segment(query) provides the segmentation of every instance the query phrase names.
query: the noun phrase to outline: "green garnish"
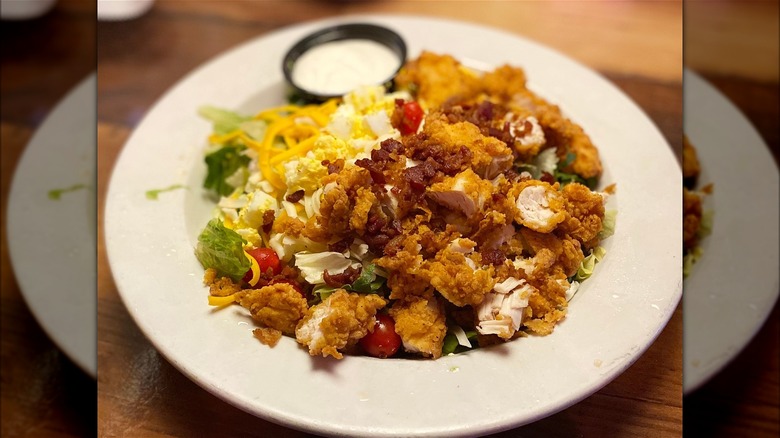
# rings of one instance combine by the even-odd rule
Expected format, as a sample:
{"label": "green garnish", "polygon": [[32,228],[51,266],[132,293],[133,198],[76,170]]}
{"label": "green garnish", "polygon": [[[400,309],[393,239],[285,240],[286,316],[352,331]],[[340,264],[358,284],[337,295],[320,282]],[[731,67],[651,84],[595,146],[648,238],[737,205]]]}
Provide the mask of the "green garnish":
{"label": "green garnish", "polygon": [[145,192],[146,198],[150,200],[157,200],[160,193],[176,190],[177,189],[186,188],[186,186],[179,184],[174,184],[164,188],[159,189],[155,189],[149,190]]}
{"label": "green garnish", "polygon": [[212,122],[214,134],[223,135],[231,132],[239,128],[243,122],[251,121],[251,116],[244,116],[229,110],[218,108],[211,106],[203,106],[198,109],[198,114],[202,117]]}
{"label": "green garnish", "polygon": [[234,175],[239,169],[248,165],[250,158],[240,153],[246,147],[234,145],[227,145],[207,155],[205,159],[208,168],[208,172],[204,184],[204,188],[214,190],[219,196],[229,196],[236,188],[225,180]]}
{"label": "green garnish", "polygon": [[48,198],[52,200],[57,200],[61,199],[62,194],[69,192],[78,191],[76,190],[85,189],[87,186],[84,184],[75,184],[69,187],[60,189],[53,189],[48,192]]}

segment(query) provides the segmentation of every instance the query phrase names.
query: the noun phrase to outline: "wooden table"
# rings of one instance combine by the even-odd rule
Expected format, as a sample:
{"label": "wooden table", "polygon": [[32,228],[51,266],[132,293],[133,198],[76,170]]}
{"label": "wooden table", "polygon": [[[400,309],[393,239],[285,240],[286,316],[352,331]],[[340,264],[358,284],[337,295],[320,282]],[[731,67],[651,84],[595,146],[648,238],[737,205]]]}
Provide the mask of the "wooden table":
{"label": "wooden table", "polygon": [[[346,13],[404,13],[437,16],[485,24],[537,40],[568,55],[601,72],[637,102],[656,123],[675,150],[681,146],[681,119],[682,5],[672,2],[593,3],[505,2],[425,2],[378,1],[368,2],[309,1],[272,2],[159,0],[148,14],[130,22],[98,23],[99,100],[98,127],[98,192],[100,217],[110,171],[126,139],[139,120],[161,94],[193,68],[237,44],[289,24]],[[102,436],[301,436],[305,434],[266,422],[224,403],[190,381],[165,361],[142,335],[121,303],[110,273],[101,238],[98,249],[98,433]],[[90,399],[95,384],[61,356],[37,326],[24,305],[9,268],[4,238],[2,252],[2,284],[3,436],[85,436],[94,420],[94,403],[83,410],[73,406]],[[682,313],[679,307],[664,331],[646,353],[624,374],[585,401],[539,422],[500,435],[511,436],[679,436],[682,430]],[[50,108],[63,93],[86,73],[69,63],[61,69],[73,78],[55,95],[37,98],[38,106],[30,108],[29,96],[19,97],[10,112],[6,110],[6,94],[18,89],[7,86],[4,53],[2,134],[3,156],[2,197],[5,206],[10,173],[33,129],[40,121],[40,108]],[[771,431],[778,420],[771,415],[771,396],[777,394],[777,360],[762,368],[738,399],[751,400],[760,395],[762,416],[752,415],[755,421],[741,422],[735,416],[753,412],[752,404],[724,403],[727,388],[706,401],[721,414],[709,417],[708,431],[726,436],[737,426],[748,432]],[[739,370],[754,373],[754,360],[777,356],[777,323],[764,329],[735,364],[753,352],[754,356]],[[85,21],[84,6],[78,1],[63,1],[48,19],[60,26],[69,20]],[[18,56],[14,59],[21,67],[13,72],[18,78],[46,78],[46,65]],[[778,113],[765,103],[754,107],[754,114],[766,121],[765,136]],[[738,90],[765,86],[765,82],[742,75],[731,83]],[[30,367],[42,360],[49,366]]]}

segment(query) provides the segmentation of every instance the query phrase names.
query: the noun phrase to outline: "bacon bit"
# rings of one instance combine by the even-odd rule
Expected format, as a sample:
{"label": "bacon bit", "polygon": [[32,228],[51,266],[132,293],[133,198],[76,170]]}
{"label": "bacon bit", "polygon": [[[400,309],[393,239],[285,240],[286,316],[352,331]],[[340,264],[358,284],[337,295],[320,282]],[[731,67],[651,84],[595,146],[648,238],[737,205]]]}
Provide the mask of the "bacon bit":
{"label": "bacon bit", "polygon": [[555,183],[555,179],[553,175],[547,172],[543,172],[540,178],[539,179],[550,184],[554,184]]}
{"label": "bacon bit", "polygon": [[273,224],[275,219],[275,214],[274,210],[266,210],[263,214],[262,221],[263,219],[262,226],[262,230],[266,233],[270,233]]}
{"label": "bacon bit", "polygon": [[332,174],[340,172],[344,166],[344,160],[340,158],[332,163],[328,160],[324,160],[320,163],[327,168],[328,174]]}
{"label": "bacon bit", "polygon": [[429,157],[424,163],[404,170],[403,175],[404,179],[409,182],[410,187],[414,190],[420,192],[424,191],[432,177],[437,173],[433,163],[431,163],[432,159]]}
{"label": "bacon bit", "polygon": [[395,139],[386,139],[380,143],[380,148],[385,151],[391,153],[398,153],[403,150],[403,144]]}
{"label": "bacon bit", "polygon": [[496,249],[488,250],[481,253],[483,261],[483,263],[490,264],[497,266],[503,264],[506,259],[506,255],[503,251]]}
{"label": "bacon bit", "polygon": [[352,284],[360,276],[362,269],[361,267],[356,268],[349,266],[345,271],[339,274],[330,274],[326,269],[323,273],[323,279],[327,285],[333,287],[338,288],[343,286],[347,284]]}
{"label": "bacon bit", "polygon": [[288,202],[295,203],[299,202],[304,196],[305,195],[305,191],[303,190],[299,190],[289,195],[285,198]]}
{"label": "bacon bit", "polygon": [[328,251],[334,252],[343,253],[349,249],[354,240],[354,236],[348,236],[348,237],[328,245]]}
{"label": "bacon bit", "polygon": [[385,162],[380,162],[369,159],[360,159],[355,162],[355,165],[364,168],[369,171],[372,181],[376,184],[383,185],[387,182],[383,172],[385,166]]}

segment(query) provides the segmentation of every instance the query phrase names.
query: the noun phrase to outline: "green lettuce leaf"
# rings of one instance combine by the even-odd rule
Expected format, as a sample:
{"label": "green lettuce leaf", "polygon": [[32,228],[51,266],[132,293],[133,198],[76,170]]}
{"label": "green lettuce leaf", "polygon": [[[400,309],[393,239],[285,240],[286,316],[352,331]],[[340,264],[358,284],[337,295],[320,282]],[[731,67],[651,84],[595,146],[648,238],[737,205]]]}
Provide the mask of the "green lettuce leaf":
{"label": "green lettuce leaf", "polygon": [[204,188],[215,191],[218,195],[225,196],[229,196],[236,188],[225,180],[234,175],[239,169],[248,165],[250,158],[240,153],[244,148],[243,146],[235,146],[229,145],[221,148],[207,155],[205,159],[208,171],[204,184]]}
{"label": "green lettuce leaf", "polygon": [[212,268],[216,270],[218,276],[231,278],[235,281],[239,281],[251,267],[251,263],[244,253],[243,249],[244,239],[237,233],[225,227],[218,218],[211,219],[199,236],[195,254],[204,269]]}
{"label": "green lettuce leaf", "polygon": [[244,116],[229,110],[218,108],[211,106],[203,106],[198,109],[198,114],[202,117],[212,122],[214,134],[223,135],[233,131],[239,128],[243,122],[251,121],[251,116]]}
{"label": "green lettuce leaf", "polygon": [[689,276],[693,269],[693,265],[700,259],[703,254],[702,248],[698,246],[694,248],[684,256],[683,265],[683,272],[684,278]]}
{"label": "green lettuce leaf", "polygon": [[616,224],[616,220],[617,210],[606,210],[604,216],[602,223],[602,228],[597,237],[601,240],[605,239],[613,235]]}
{"label": "green lettuce leaf", "polygon": [[602,260],[606,254],[606,250],[600,246],[593,249],[592,253],[583,259],[578,270],[572,279],[575,281],[582,282],[591,276],[596,264]]}

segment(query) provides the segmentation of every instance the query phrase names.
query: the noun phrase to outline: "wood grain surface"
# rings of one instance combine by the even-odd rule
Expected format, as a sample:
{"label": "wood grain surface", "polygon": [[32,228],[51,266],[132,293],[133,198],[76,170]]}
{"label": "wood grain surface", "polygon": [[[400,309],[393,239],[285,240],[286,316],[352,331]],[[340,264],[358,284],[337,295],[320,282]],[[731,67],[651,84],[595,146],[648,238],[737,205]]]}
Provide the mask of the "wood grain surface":
{"label": "wood grain surface", "polygon": [[[287,25],[318,18],[355,13],[400,13],[448,18],[493,26],[546,44],[600,72],[636,101],[656,124],[677,153],[681,145],[682,117],[683,5],[679,2],[391,1],[232,1],[158,0],[148,14],[127,22],[97,23],[98,109],[98,212],[101,216],[110,172],[127,138],[146,112],[165,91],[198,65],[234,46]],[[27,309],[11,271],[5,241],[5,209],[2,216],[2,436],[245,436],[303,437],[309,435],[266,422],[221,401],[186,378],[157,353],[132,320],[119,297],[108,266],[99,222],[98,261],[98,340],[97,423],[95,419],[95,382],[70,363],[47,338]],[[778,420],[778,310],[742,354],[725,371],[683,402],[682,391],[682,310],[679,306],[670,322],[649,350],[627,371],[591,397],[543,420],[496,436],[654,436],[681,436],[685,403],[685,431],[693,436],[776,436]],[[55,10],[43,19],[3,26],[3,41],[13,50],[3,52],[2,111],[2,204],[4,210],[12,171],[33,131],[60,97],[95,67],[94,32],[94,12],[80,0],[60,0]],[[777,120],[777,78],[766,61],[744,56],[741,68],[700,55],[696,60],[700,71],[733,100],[751,118],[778,157]],[[771,31],[769,4],[738,13],[743,31],[755,19]],[[43,54],[33,56],[21,35],[40,39]],[[741,36],[741,47],[763,43],[750,36]],[[723,23],[725,19],[710,16],[696,23]],[[54,73],[51,60],[59,61]]]}

